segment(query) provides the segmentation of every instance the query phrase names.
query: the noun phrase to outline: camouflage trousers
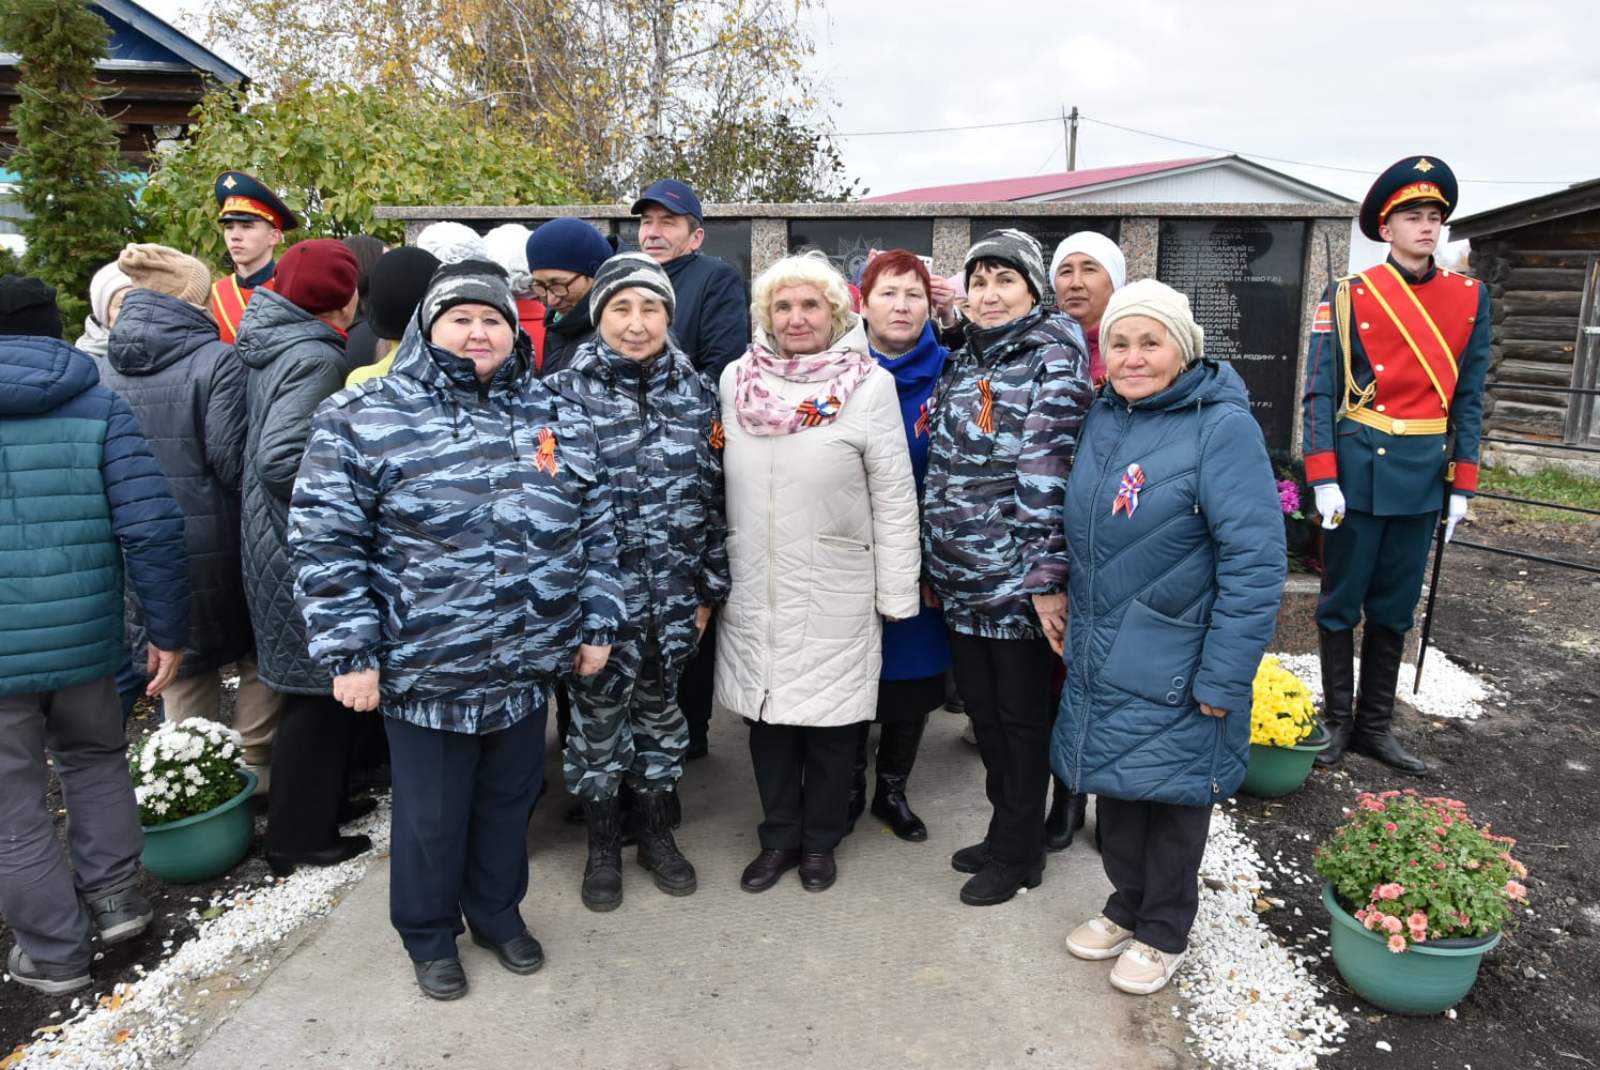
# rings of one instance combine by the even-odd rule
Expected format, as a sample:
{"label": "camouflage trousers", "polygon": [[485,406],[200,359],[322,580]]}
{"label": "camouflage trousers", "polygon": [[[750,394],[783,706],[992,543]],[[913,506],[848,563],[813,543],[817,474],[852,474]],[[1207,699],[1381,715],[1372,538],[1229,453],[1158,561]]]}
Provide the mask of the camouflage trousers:
{"label": "camouflage trousers", "polygon": [[580,798],[598,800],[615,796],[624,779],[636,793],[668,790],[679,777],[688,743],[688,725],[675,697],[680,666],[664,664],[656,636],[635,636],[616,642],[605,668],[591,677],[568,677],[573,703],[572,722],[563,761],[567,790]]}

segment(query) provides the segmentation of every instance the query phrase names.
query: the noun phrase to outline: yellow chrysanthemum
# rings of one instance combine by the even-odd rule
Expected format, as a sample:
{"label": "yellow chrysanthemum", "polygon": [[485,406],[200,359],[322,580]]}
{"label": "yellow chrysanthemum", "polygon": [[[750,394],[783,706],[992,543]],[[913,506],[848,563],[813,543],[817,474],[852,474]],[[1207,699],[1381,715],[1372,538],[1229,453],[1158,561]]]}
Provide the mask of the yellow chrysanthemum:
{"label": "yellow chrysanthemum", "polygon": [[1253,683],[1251,744],[1286,747],[1300,743],[1310,735],[1314,727],[1315,711],[1309,688],[1274,657],[1268,655],[1262,659]]}

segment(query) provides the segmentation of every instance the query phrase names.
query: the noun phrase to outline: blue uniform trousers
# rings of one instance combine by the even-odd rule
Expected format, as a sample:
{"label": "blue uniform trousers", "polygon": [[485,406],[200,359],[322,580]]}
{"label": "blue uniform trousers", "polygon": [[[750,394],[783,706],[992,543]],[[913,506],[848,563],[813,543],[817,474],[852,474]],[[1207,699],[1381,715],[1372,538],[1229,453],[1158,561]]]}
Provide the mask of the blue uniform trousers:
{"label": "blue uniform trousers", "polygon": [[456,937],[463,932],[462,915],[475,933],[492,944],[508,941],[526,929],[518,908],[528,888],[527,826],[543,777],[546,712],[540,711],[499,732],[477,735],[427,728],[389,717],[384,717],[390,747],[393,788],[391,867],[391,920],[412,960],[425,961],[456,956]]}
{"label": "blue uniform trousers", "polygon": [[1381,516],[1350,510],[1339,527],[1323,532],[1323,578],[1316,616],[1319,628],[1330,631],[1352,630],[1365,615],[1367,623],[1401,635],[1411,629],[1433,537],[1440,512],[1398,516]]}

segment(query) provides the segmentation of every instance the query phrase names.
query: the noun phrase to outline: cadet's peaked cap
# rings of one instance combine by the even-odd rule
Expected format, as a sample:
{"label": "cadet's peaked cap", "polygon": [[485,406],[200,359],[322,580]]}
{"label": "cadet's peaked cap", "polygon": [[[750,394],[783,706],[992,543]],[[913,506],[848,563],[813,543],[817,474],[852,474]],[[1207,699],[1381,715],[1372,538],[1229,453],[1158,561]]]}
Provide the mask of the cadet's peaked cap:
{"label": "cadet's peaked cap", "polygon": [[1421,202],[1438,203],[1444,219],[1449,218],[1456,206],[1458,198],[1458,182],[1449,166],[1436,156],[1409,156],[1392,165],[1379,175],[1361,204],[1359,222],[1362,233],[1372,241],[1381,242],[1379,227],[1392,212],[1402,207]]}
{"label": "cadet's peaked cap", "polygon": [[219,209],[220,222],[262,219],[285,232],[298,228],[300,224],[298,219],[276,194],[257,178],[242,171],[230,170],[218,176],[214,184],[214,193]]}

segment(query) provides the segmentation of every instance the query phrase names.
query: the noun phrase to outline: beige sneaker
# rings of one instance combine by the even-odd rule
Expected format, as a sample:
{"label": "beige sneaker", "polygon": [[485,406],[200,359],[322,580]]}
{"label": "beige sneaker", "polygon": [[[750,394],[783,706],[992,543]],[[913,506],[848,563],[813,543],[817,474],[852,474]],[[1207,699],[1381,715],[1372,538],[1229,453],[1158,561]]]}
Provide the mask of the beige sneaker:
{"label": "beige sneaker", "polygon": [[1137,995],[1153,994],[1166,986],[1186,956],[1186,953],[1168,954],[1138,941],[1132,941],[1119,958],[1110,975],[1111,985],[1124,992]]}
{"label": "beige sneaker", "polygon": [[1118,925],[1105,916],[1100,915],[1080,925],[1069,934],[1065,942],[1067,950],[1078,958],[1093,961],[1103,960],[1116,957],[1132,942],[1133,932]]}

